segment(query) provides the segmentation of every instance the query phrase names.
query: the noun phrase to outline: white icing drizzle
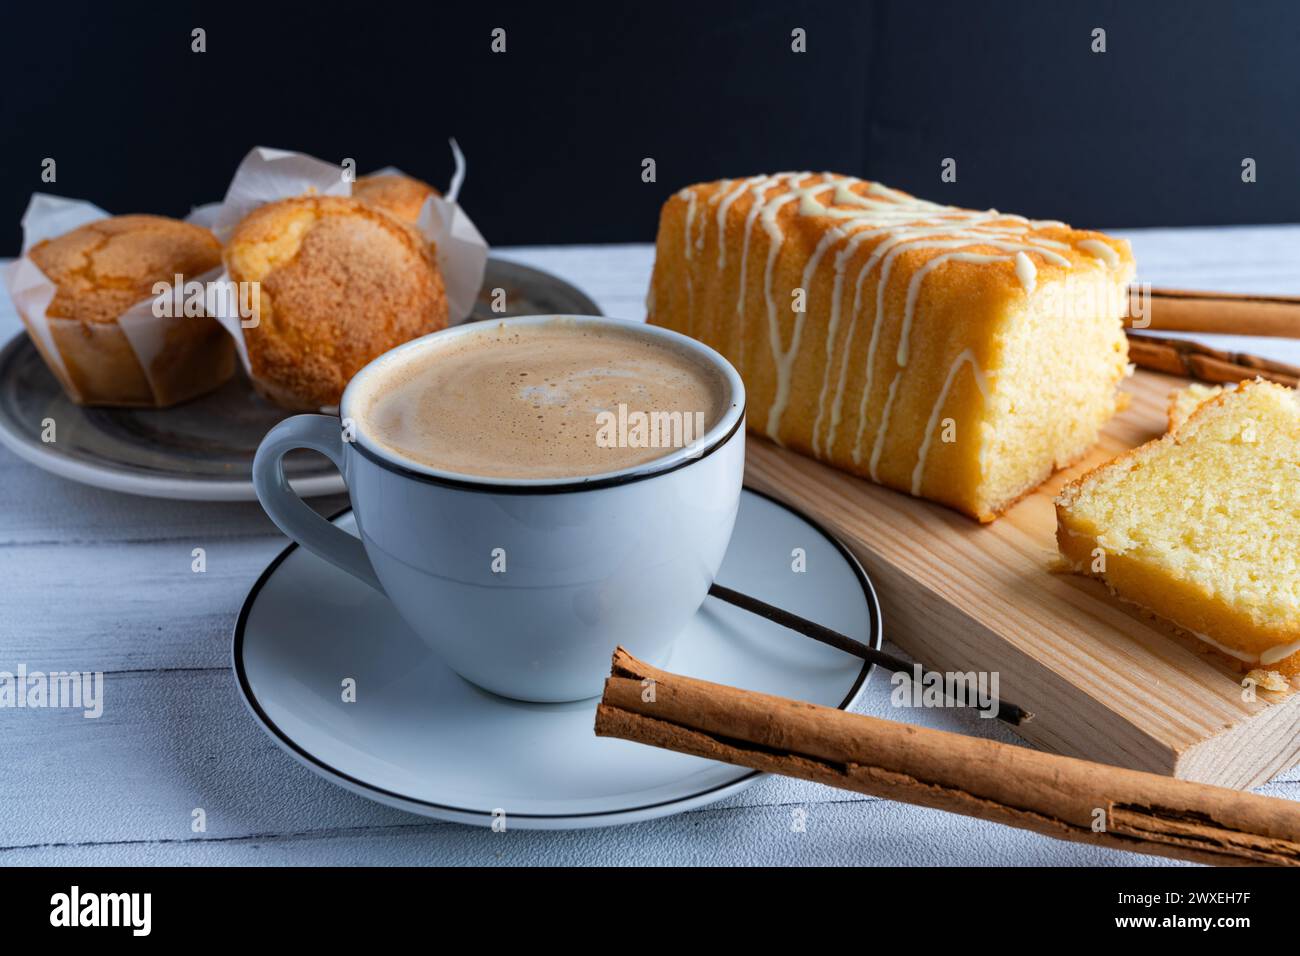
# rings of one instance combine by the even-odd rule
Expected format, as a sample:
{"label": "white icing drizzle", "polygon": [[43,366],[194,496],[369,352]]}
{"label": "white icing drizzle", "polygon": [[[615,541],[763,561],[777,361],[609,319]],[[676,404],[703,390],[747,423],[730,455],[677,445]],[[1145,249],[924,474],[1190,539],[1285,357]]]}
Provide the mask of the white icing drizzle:
{"label": "white icing drizzle", "polygon": [[[842,355],[836,391],[831,406],[831,420],[827,430],[826,446],[828,451],[833,447],[835,433],[842,416],[842,401],[847,378],[848,362],[860,309],[863,284],[867,274],[883,253],[898,241],[905,241],[908,234],[918,236],[929,233],[924,230],[905,234],[901,233],[879,244],[859,271],[855,285],[854,302]],[[870,229],[856,234],[837,257],[837,269],[835,302],[840,300],[845,268],[861,242],[868,238],[893,231],[892,227]],[[825,399],[830,379],[833,338],[828,336],[827,351],[828,359],[819,396],[819,409],[814,428],[814,453],[821,456],[820,423],[824,417]],[[869,385],[874,359],[877,326],[873,325],[873,334],[867,366],[868,382],[865,392],[870,393]],[[832,314],[832,326],[838,326],[838,314]],[[855,456],[855,462],[860,460],[860,454]]]}
{"label": "white icing drizzle", "polygon": [[[825,349],[825,367],[818,399],[818,411],[814,424],[812,439],[814,456],[821,457],[821,426],[827,406],[826,396],[830,381],[830,375],[834,362],[834,349],[842,309],[843,289],[847,265],[861,243],[865,240],[879,235],[886,230],[879,228],[866,228],[854,234],[835,257],[831,312]],[[856,310],[850,324],[841,358],[839,380],[840,384],[831,407],[831,423],[828,429],[827,450],[833,445],[834,430],[840,419],[843,389],[856,317]],[[839,203],[839,193],[843,191],[857,199],[856,194],[847,191],[843,185],[836,185],[836,202]],[[870,222],[861,224],[869,226]]]}
{"label": "white icing drizzle", "polygon": [[[738,284],[737,314],[743,317],[746,294],[750,242],[754,223],[763,211],[766,203],[766,194],[768,190],[801,175],[794,173],[786,173],[771,177],[765,177],[753,186],[751,190],[753,202],[746,216],[742,248],[741,265]],[[745,357],[746,337],[742,334],[739,338],[740,348],[738,365],[742,370],[746,368]]]}
{"label": "white icing drizzle", "polygon": [[[811,200],[808,188],[796,186],[767,204],[761,215],[762,226],[769,237],[769,248],[765,267],[763,287],[768,318],[769,341],[776,370],[776,388],[769,408],[766,426],[767,437],[779,442],[778,429],[780,419],[788,402],[791,373],[801,338],[806,309],[809,278],[829,244],[826,240],[833,230],[824,235],[804,269],[805,310],[794,314],[793,328],[789,348],[782,348],[777,306],[772,288],[773,269],[785,236],[776,222],[777,213],[782,206],[796,199],[800,200],[800,215],[806,215],[805,204]],[[828,189],[832,187],[829,181],[812,188]]]}
{"label": "white icing drizzle", "polygon": [[684,245],[684,253],[685,259],[689,263],[692,257],[691,232],[697,208],[697,196],[694,190],[684,189],[677,194],[688,202],[686,214],[684,234],[685,238]]}
{"label": "white icing drizzle", "polygon": [[[801,279],[801,288],[805,291],[804,310],[795,314],[790,345],[786,350],[780,347],[779,326],[775,321],[775,304],[770,291],[771,268],[776,256],[770,252],[766,279],[771,333],[777,365],[777,390],[770,406],[766,432],[775,441],[779,441],[778,425],[788,403],[794,362],[798,355],[804,323],[811,299],[812,283],[816,270],[826,253],[834,244],[856,232],[851,248],[867,236],[881,231],[866,229],[873,223],[864,220],[832,228],[824,233],[805,266]],[[827,341],[828,369],[839,317],[845,259],[842,251],[836,258],[835,267],[836,271]],[[808,187],[797,188],[790,194],[799,196],[802,210],[809,203],[824,209],[816,201],[816,196],[833,187],[837,195],[842,192],[858,197],[846,189],[843,180],[824,173],[821,182]],[[778,203],[768,207],[774,224]],[[823,397],[828,377],[823,377]],[[817,430],[815,426],[813,439],[816,444]]]}
{"label": "white icing drizzle", "polygon": [[799,174],[787,174],[762,179],[752,187],[751,192],[754,201],[746,216],[744,230],[737,302],[737,313],[743,316],[746,290],[746,277],[748,266],[750,241],[754,224],[765,207],[767,191],[772,188]]}
{"label": "white icing drizzle", "polygon": [[716,216],[717,228],[719,239],[718,270],[722,271],[725,267],[725,256],[727,244],[724,240],[726,216],[734,202],[749,188],[764,180],[768,177],[756,176],[741,181],[732,192],[724,196],[722,194],[726,187],[719,191],[717,195],[722,197],[718,204]]}
{"label": "white icing drizzle", "polygon": [[[877,433],[869,463],[869,472],[873,481],[879,481],[878,474],[879,461],[883,450],[885,435],[885,431],[882,427]],[[896,374],[889,387],[882,415],[882,421],[887,422],[893,406],[901,376]],[[855,462],[857,453],[855,449]]]}
{"label": "white icing drizzle", "polygon": [[[751,201],[743,226],[736,313],[745,313],[750,244],[757,223],[768,239],[763,281],[769,347],[775,370],[775,388],[764,426],[769,437],[778,441],[781,421],[789,403],[794,366],[801,344],[813,279],[826,254],[835,251],[823,374],[812,438],[813,453],[819,457],[832,450],[843,415],[843,400],[849,377],[849,360],[864,299],[870,294],[875,303],[852,457],[860,465],[874,382],[876,355],[885,325],[885,295],[893,265],[902,253],[913,250],[942,250],[910,275],[901,322],[895,364],[870,452],[869,473],[876,480],[892,411],[910,354],[910,336],[925,277],[948,262],[1010,263],[1021,286],[1032,296],[1037,287],[1038,259],[1069,269],[1071,244],[1027,232],[1067,226],[1054,220],[1033,220],[992,210],[967,210],[922,200],[879,184],[830,174],[791,172],[722,181],[710,197],[719,236],[718,270],[726,269],[725,226],[732,205],[748,193]],[[790,203],[797,203],[797,214],[841,221],[824,232],[802,271],[805,311],[794,313],[789,343],[782,342],[780,314],[773,288],[775,268],[785,237],[777,215]],[[987,380],[968,349],[957,357],[932,408],[912,476],[912,492],[918,494],[938,417],[961,366],[970,363],[982,394],[987,398]],[[848,267],[863,243],[880,238],[857,271],[840,360],[835,362],[836,342],[844,315]],[[1115,250],[1098,239],[1078,241],[1077,248],[1115,267],[1120,260]],[[690,273],[692,228],[698,200],[691,190],[682,190],[686,202],[686,257]],[[703,249],[708,220],[701,222],[695,250]],[[864,288],[876,265],[880,267],[871,293]],[[745,335],[740,337],[739,365],[744,368]],[[688,274],[688,301],[693,312],[693,292]]]}
{"label": "white icing drizzle", "polygon": [[976,383],[983,398],[987,401],[988,391],[986,378],[971,349],[967,348],[960,353],[949,369],[943,385],[931,411],[913,471],[911,483],[911,494],[915,496],[920,495],[923,479],[924,469],[940,415],[956,376],[963,364],[970,363]]}
{"label": "white icing drizzle", "polygon": [[1024,251],[1018,251],[1015,258],[1015,268],[1016,274],[1027,294],[1032,295],[1036,287],[1037,270],[1033,262]]}
{"label": "white icing drizzle", "polygon": [[[866,366],[868,382],[864,388],[860,410],[860,426],[853,453],[855,463],[860,463],[861,454],[862,422],[874,372],[874,359],[883,310],[883,294],[893,262],[902,246],[933,236],[963,236],[967,239],[943,243],[929,243],[914,248],[929,248],[943,245],[968,246],[975,240],[982,244],[999,243],[979,230],[978,224],[998,215],[994,213],[976,213],[967,218],[977,226],[970,230],[955,230],[947,223],[925,223],[924,228],[898,229],[888,226],[857,233],[843,252],[845,265],[861,240],[874,235],[889,234],[888,238],[877,245],[859,271],[855,287],[853,314],[845,344],[838,385],[832,407],[831,423],[827,439],[827,448],[833,447],[834,432],[841,418],[842,398],[847,376],[847,358],[856,326],[864,281],[873,266],[884,257],[884,263],[877,287],[877,306]],[[821,455],[818,422],[822,421],[832,362],[828,361],[824,369],[818,415],[814,428],[814,453]],[[1048,250],[1037,249],[1043,255],[1055,255]],[[838,325],[838,318],[832,315],[832,324]],[[1027,226],[1017,224],[1016,229],[1023,231]],[[927,207],[945,209],[926,202]],[[828,354],[832,343],[828,337]],[[1068,260],[1060,259],[1068,265]]]}
{"label": "white icing drizzle", "polygon": [[[776,440],[776,428],[788,401],[793,362],[796,356],[804,317],[811,301],[812,282],[816,269],[827,250],[836,242],[848,235],[845,227],[836,227],[824,233],[803,271],[801,286],[805,291],[804,312],[795,314],[795,332],[792,338],[790,350],[781,356],[781,366],[778,370],[778,393],[769,409],[768,435]],[[837,329],[841,297],[842,269],[837,255],[830,321],[828,327],[826,350],[827,361],[831,362],[834,339]],[[813,432],[814,447],[817,440],[817,429],[815,424]]]}
{"label": "white icing drizzle", "polygon": [[677,195],[688,202],[685,221],[684,236],[684,268],[688,305],[688,333],[695,333],[695,318],[692,267],[692,254],[691,231],[697,205],[697,197],[695,191],[688,188],[680,191]]}
{"label": "white icing drizzle", "polygon": [[1108,267],[1113,268],[1119,264],[1119,256],[1113,248],[1101,240],[1093,239],[1083,239],[1076,244],[1079,249],[1103,261]]}
{"label": "white icing drizzle", "polygon": [[[702,251],[706,240],[708,224],[707,218],[701,217],[695,248],[697,252]],[[708,200],[708,205],[717,206],[724,192],[729,188],[733,181],[729,179],[721,181],[719,188]],[[719,231],[719,244],[722,245],[722,226],[720,222]]]}
{"label": "white icing drizzle", "polygon": [[[866,365],[866,382],[860,401],[858,427],[852,453],[854,462],[860,464],[867,417],[867,406],[872,392],[877,344],[885,313],[884,296],[892,266],[901,253],[910,249],[961,249],[976,245],[988,245],[1020,251],[1034,251],[1046,257],[1050,256],[1069,265],[1069,261],[1046,249],[1033,245],[1010,243],[992,238],[993,227],[985,227],[988,232],[979,229],[959,230],[930,227],[911,231],[900,231],[876,247],[859,275],[859,287],[880,253],[886,249],[876,287],[876,306]],[[910,331],[916,300],[910,283],[899,343],[897,364],[901,367],[906,365]],[[886,404],[873,448],[873,460],[878,461],[892,406],[891,402]],[[926,263],[925,270],[940,260],[945,261],[963,255],[955,252]],[[1029,227],[1022,220],[1009,226],[1012,235]],[[1010,256],[986,256],[977,261],[1000,261]],[[929,239],[936,235],[957,236],[962,238]],[[891,383],[891,391],[896,388],[899,372]],[[871,472],[874,481],[879,479],[874,467]],[[986,220],[995,213],[982,214]],[[914,282],[915,287],[919,295],[919,282]]]}

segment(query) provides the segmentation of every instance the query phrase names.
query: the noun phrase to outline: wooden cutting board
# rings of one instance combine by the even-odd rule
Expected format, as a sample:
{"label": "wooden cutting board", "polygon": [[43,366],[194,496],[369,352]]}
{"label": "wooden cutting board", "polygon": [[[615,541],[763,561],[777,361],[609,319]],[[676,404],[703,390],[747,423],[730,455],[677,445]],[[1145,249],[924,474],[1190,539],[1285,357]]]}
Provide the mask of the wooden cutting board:
{"label": "wooden cutting board", "polygon": [[1057,752],[1193,780],[1240,788],[1255,786],[1300,760],[1300,693],[1282,695],[1259,692],[1257,701],[1244,701],[1240,672],[1199,642],[1111,597],[1098,581],[1048,572],[1056,551],[1053,497],[1067,480],[1129,448],[1164,433],[1167,395],[1186,381],[1140,370],[1125,386],[1132,396],[1132,406],[1112,421],[1088,459],[1056,476],[993,523],[983,526],[949,509],[876,486],[750,435],[746,483],[804,510],[842,538],[861,560],[874,581],[882,606],[885,636],[932,670],[999,672],[1001,697],[1035,713],[1019,730],[1033,744]]}

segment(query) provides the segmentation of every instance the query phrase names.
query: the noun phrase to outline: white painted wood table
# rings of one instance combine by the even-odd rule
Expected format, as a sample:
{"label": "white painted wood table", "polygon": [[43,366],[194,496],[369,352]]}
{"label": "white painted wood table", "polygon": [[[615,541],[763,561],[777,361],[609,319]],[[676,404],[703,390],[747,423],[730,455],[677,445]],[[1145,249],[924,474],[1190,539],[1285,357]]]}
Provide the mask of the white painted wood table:
{"label": "white painted wood table", "polygon": [[[243,597],[262,569],[287,542],[254,504],[191,503],[134,497],[82,486],[48,475],[0,448],[0,669],[104,671],[104,716],[93,721],[71,710],[0,709],[0,865],[47,864],[646,864],[1058,864],[1123,865],[1162,862],[1151,858],[1068,844],[987,823],[780,778],[768,778],[733,799],[658,822],[579,832],[492,831],[428,820],[381,806],[326,783],[285,754],[254,724],[238,697],[229,664],[232,627]],[[1300,294],[1300,226],[1133,231],[1141,278],[1164,286]],[[497,254],[556,273],[586,290],[607,314],[640,319],[653,255],[650,245],[499,249]],[[936,727],[1015,740],[1002,726],[955,710],[911,711],[905,718]],[[860,706],[867,713],[899,719],[888,703],[888,682],[877,675]],[[1263,793],[1300,800],[1300,773],[1294,768],[1260,789]],[[0,295],[0,336],[21,330],[7,297]],[[1274,341],[1271,353],[1300,363],[1300,343]],[[207,814],[207,833],[191,833],[191,813],[200,806]],[[191,549],[207,551],[207,572],[191,573]],[[317,500],[319,510],[332,512],[347,503],[341,497]],[[1245,351],[1267,351],[1263,339],[1233,343]],[[802,809],[803,833],[791,826]]]}

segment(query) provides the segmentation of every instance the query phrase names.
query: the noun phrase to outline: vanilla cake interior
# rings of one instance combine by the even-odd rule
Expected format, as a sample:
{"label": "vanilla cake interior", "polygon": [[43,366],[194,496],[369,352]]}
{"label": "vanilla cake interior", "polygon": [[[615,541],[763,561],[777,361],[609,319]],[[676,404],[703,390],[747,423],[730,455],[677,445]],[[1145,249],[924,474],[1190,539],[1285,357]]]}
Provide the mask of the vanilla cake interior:
{"label": "vanilla cake interior", "polygon": [[1221,393],[1199,405],[1175,431],[1115,459],[1066,486],[1057,501],[1059,549],[1075,570],[1101,578],[1116,594],[1162,616],[1243,665],[1295,676],[1300,670],[1300,456],[1300,403],[1294,390],[1258,380]]}
{"label": "vanilla cake interior", "polygon": [[872,182],[828,173],[787,173],[691,186],[674,195],[662,210],[648,311],[650,321],[696,337],[725,354],[747,384],[748,427],[787,447],[903,492],[936,500],[987,522],[1085,452],[1123,400],[1117,386],[1129,370],[1121,318],[1134,264],[1126,242],[1056,222],[941,205]]}
{"label": "vanilla cake interior", "polygon": [[1236,385],[1210,385],[1198,383],[1193,383],[1172,393],[1168,408],[1168,430],[1172,431],[1181,426],[1201,404],[1227,390],[1235,389]]}

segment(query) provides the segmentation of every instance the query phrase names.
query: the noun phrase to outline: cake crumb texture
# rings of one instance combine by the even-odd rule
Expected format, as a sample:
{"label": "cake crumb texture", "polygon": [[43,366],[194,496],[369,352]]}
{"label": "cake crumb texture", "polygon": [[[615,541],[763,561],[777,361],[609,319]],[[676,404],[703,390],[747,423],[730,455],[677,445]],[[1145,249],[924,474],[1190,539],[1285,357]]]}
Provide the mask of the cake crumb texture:
{"label": "cake crumb texture", "polygon": [[1125,454],[1065,486],[1057,500],[1058,546],[1064,557],[1104,580],[1115,592],[1186,629],[1239,663],[1291,676],[1300,671],[1300,447],[1300,403],[1294,390],[1257,379],[1202,401],[1174,431]]}
{"label": "cake crumb texture", "polygon": [[1172,431],[1181,426],[1201,404],[1227,390],[1235,389],[1236,384],[1222,385],[1209,385],[1195,382],[1171,393],[1167,414],[1168,420],[1168,430]]}

